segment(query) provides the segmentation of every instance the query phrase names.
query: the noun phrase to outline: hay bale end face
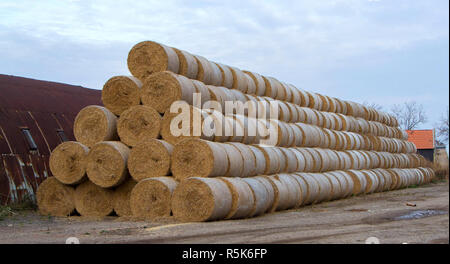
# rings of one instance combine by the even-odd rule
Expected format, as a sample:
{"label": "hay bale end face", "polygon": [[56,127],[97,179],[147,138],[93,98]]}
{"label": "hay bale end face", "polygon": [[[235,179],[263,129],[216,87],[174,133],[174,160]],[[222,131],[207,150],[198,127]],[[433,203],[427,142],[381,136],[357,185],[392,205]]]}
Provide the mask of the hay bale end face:
{"label": "hay bale end face", "polygon": [[142,86],[142,82],[138,79],[132,76],[116,76],[109,79],[104,85],[102,91],[102,101],[106,108],[116,115],[121,115],[122,112],[133,106],[140,104],[140,90]]}
{"label": "hay bale end face", "polygon": [[179,60],[177,55],[175,51],[170,47],[151,41],[144,41],[135,45],[129,52],[127,60],[128,68],[132,74],[134,76],[141,80],[143,80],[150,75],[154,73],[168,70],[178,74],[179,70]]}
{"label": "hay bale end face", "polygon": [[187,139],[175,145],[172,155],[171,166],[172,173],[176,179],[181,180],[190,177],[198,177],[221,176],[225,175],[228,170],[228,159],[226,151],[217,144],[221,144],[198,139]]}
{"label": "hay bale end face", "polygon": [[86,169],[88,178],[97,185],[104,188],[108,188],[117,186],[124,182],[128,176],[127,166],[127,162],[130,150],[125,144],[115,141],[107,141],[98,143],[92,147],[87,157]]}
{"label": "hay bale end face", "polygon": [[167,71],[152,74],[144,80],[142,89],[141,90],[141,98],[142,104],[152,107],[160,113],[164,113],[169,109],[173,102],[181,100],[185,101],[192,106],[193,100],[193,95],[196,91],[195,87],[192,81],[183,76]]}
{"label": "hay bale end face", "polygon": [[172,211],[174,216],[181,221],[207,221],[224,219],[230,212],[232,205],[232,196],[230,191],[225,182],[221,180],[212,178],[202,178],[194,177],[181,181],[173,193],[172,202]]}
{"label": "hay bale end face", "polygon": [[62,183],[72,185],[80,183],[86,179],[86,158],[89,151],[88,147],[78,142],[69,141],[61,144],[56,147],[52,152],[49,159],[49,163],[50,169],[53,175]]}
{"label": "hay bale end face", "polygon": [[158,138],[160,134],[161,126],[161,121],[162,117],[160,115],[156,110],[151,107],[142,105],[137,105],[130,108],[122,113],[117,123],[117,132],[122,142],[129,146],[134,146],[138,145],[142,141],[148,139]]}
{"label": "hay bale end face", "polygon": [[131,209],[133,216],[145,219],[152,219],[170,216],[171,212],[171,207],[172,195],[178,184],[172,177],[155,177],[153,178],[143,179],[131,190],[130,203]]}
{"label": "hay bale end face", "polygon": [[152,177],[164,176],[170,174],[171,154],[173,150],[173,146],[169,143],[162,140],[154,139],[146,140],[141,142],[136,146],[131,149],[128,161],[128,169],[131,176],[137,181]]}
{"label": "hay bale end face", "polygon": [[60,182],[54,177],[49,177],[40,184],[37,190],[36,196],[37,200],[37,204],[39,209],[39,213],[43,215],[60,216],[68,216],[75,211],[75,206],[74,195],[75,191],[73,187],[65,185]]}
{"label": "hay bale end face", "polygon": [[91,147],[95,144],[102,141],[116,140],[118,139],[116,126],[117,118],[113,113],[104,107],[100,106],[92,105],[84,108],[78,113],[75,119],[74,124],[74,135],[77,141],[89,147]]}
{"label": "hay bale end face", "polygon": [[224,181],[227,185],[231,193],[232,197],[232,205],[230,211],[224,219],[235,219],[244,218],[250,216],[252,212],[255,203],[254,196],[250,187],[245,181],[240,178],[222,177],[221,176],[220,180]]}
{"label": "hay bale end face", "polygon": [[110,215],[113,211],[114,207],[114,194],[113,190],[102,188],[89,181],[87,181],[76,187],[74,197],[76,210],[83,216],[98,217],[102,217]]}

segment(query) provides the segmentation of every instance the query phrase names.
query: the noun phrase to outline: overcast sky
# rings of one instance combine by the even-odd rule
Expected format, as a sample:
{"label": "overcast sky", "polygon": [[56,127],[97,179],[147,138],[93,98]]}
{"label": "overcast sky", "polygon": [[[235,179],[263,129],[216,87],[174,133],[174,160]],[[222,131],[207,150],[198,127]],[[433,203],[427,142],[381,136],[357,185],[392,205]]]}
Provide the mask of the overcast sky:
{"label": "overcast sky", "polygon": [[307,90],[358,102],[368,101],[382,105],[385,111],[389,111],[392,105],[415,99],[424,105],[429,121],[419,128],[432,128],[448,107],[449,93],[449,0],[369,0],[253,1],[249,0],[231,1],[208,1],[136,0],[132,1],[106,0],[86,1],[66,0],[42,1],[0,0],[0,73],[74,84],[97,89],[101,89],[105,81],[115,75],[129,74],[126,63],[128,51],[136,43],[145,40],[152,40],[201,55],[211,60],[272,76]]}

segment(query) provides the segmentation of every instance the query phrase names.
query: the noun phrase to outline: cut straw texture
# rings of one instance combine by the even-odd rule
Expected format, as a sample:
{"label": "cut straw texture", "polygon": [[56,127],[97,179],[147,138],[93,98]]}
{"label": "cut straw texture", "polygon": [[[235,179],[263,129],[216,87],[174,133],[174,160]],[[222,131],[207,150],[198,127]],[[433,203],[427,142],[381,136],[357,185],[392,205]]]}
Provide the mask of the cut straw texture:
{"label": "cut straw texture", "polygon": [[189,79],[181,75],[178,75],[168,71],[154,73],[144,80],[142,89],[141,90],[141,100],[144,105],[149,105],[161,113],[166,112],[171,106],[173,102],[182,100],[188,102],[191,106],[193,103],[193,95],[196,91],[193,82]]}
{"label": "cut straw texture", "polygon": [[229,170],[229,164],[226,150],[217,143],[207,141],[199,139],[186,139],[176,145],[172,153],[171,170],[174,177],[179,180],[182,180],[189,177],[200,177],[221,176],[225,175]]}
{"label": "cut straw texture", "polygon": [[115,141],[107,141],[98,143],[92,147],[87,157],[87,162],[86,169],[88,178],[97,185],[104,188],[108,188],[117,186],[124,182],[128,176],[127,166],[127,162],[130,150],[125,144]]}
{"label": "cut straw texture", "polygon": [[49,159],[49,163],[50,169],[53,175],[57,179],[62,183],[66,184],[73,185],[80,183],[86,179],[86,158],[89,151],[88,147],[78,142],[68,141],[69,142],[64,142],[56,147],[52,152]]}
{"label": "cut straw texture", "polygon": [[131,107],[122,113],[117,123],[117,132],[119,137],[122,142],[129,146],[136,146],[139,142],[148,139],[152,139],[160,137],[161,121],[162,117],[160,115],[156,110],[151,107],[143,105],[139,105]]}
{"label": "cut straw texture", "polygon": [[167,46],[151,41],[144,41],[135,45],[129,52],[127,60],[128,68],[133,75],[141,80],[143,80],[150,75],[154,73],[168,70],[178,74],[179,70],[179,60],[175,50]]}
{"label": "cut straw texture", "polygon": [[138,79],[132,76],[116,76],[109,79],[104,85],[102,91],[102,101],[105,107],[109,109],[109,110],[116,115],[121,115],[124,111],[133,106],[140,104],[140,91],[142,86],[142,82]]}
{"label": "cut straw texture", "polygon": [[165,141],[156,139],[150,139],[141,142],[136,146],[131,149],[129,156],[127,165],[130,174],[137,182],[147,178],[169,175],[171,173],[170,169],[171,161],[171,155],[173,151],[173,145]]}
{"label": "cut straw texture", "polygon": [[105,107],[92,105],[84,108],[78,113],[75,119],[74,124],[74,135],[77,141],[89,147],[91,147],[95,144],[102,141],[116,140],[118,139],[116,126],[117,118],[114,114]]}
{"label": "cut straw texture", "polygon": [[155,177],[142,180],[132,189],[130,199],[131,211],[134,217],[146,219],[153,219],[163,217],[167,217],[171,215],[171,207],[172,195],[178,184],[172,177]]}
{"label": "cut straw texture", "polygon": [[75,211],[75,204],[74,195],[75,191],[73,187],[65,185],[60,182],[54,177],[49,177],[40,184],[37,190],[36,194],[37,204],[39,209],[39,213],[43,215],[62,216],[68,216]]}
{"label": "cut straw texture", "polygon": [[83,216],[96,217],[102,217],[107,216],[113,213],[114,207],[114,191],[109,189],[102,188],[96,185],[90,181],[87,181],[76,187],[74,197],[76,210]]}
{"label": "cut straw texture", "polygon": [[174,217],[175,217],[181,221],[188,222],[194,221],[195,222],[217,220],[224,219],[229,213],[232,207],[233,202],[232,195],[226,183],[220,179],[210,178],[203,178],[196,177],[182,180],[174,192],[171,205]]}

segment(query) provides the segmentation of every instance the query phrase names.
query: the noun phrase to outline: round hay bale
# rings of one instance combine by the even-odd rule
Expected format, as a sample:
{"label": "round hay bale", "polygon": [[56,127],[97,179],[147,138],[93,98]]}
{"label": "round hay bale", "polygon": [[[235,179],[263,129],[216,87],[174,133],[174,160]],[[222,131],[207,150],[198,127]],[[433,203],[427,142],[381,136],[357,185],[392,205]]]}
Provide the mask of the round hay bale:
{"label": "round hay bale", "polygon": [[175,101],[184,101],[191,105],[193,104],[193,95],[196,91],[193,82],[189,79],[183,76],[167,71],[155,73],[144,80],[141,92],[141,98],[142,104],[152,107],[160,113],[165,113]]}
{"label": "round hay bale", "polygon": [[[201,102],[198,102],[199,105],[202,106],[207,102],[211,100],[211,96],[210,91],[206,85],[200,81],[196,80],[190,80],[193,82],[195,90],[195,92],[200,94],[200,96]],[[197,101],[193,100],[193,105],[196,105],[197,107]]]}
{"label": "round hay bale", "polygon": [[365,175],[367,182],[366,193],[375,193],[379,186],[379,182],[378,178],[372,171],[368,170],[361,170],[361,172]]}
{"label": "round hay bale", "polygon": [[304,205],[309,195],[309,189],[308,185],[304,179],[299,176],[295,174],[289,174],[289,176],[295,180],[298,184],[300,188],[301,197],[296,207],[300,207],[300,206]]}
{"label": "round hay bale", "polygon": [[345,182],[345,185],[344,198],[351,196],[353,192],[354,187],[354,183],[348,172],[344,171],[335,171],[334,173],[340,177],[341,178],[339,178],[341,182]]}
{"label": "round hay bale", "polygon": [[322,171],[323,166],[323,162],[321,157],[316,149],[312,148],[306,148],[305,150],[310,153],[313,158],[313,170],[314,172],[318,172]]}
{"label": "round hay bale", "polygon": [[171,48],[162,44],[157,43],[152,41],[144,41],[133,46],[128,55],[127,60],[128,68],[133,75],[141,80],[144,80],[148,76],[154,73],[168,70],[175,73],[179,73],[179,60],[177,55],[175,51]]}
{"label": "round hay bale", "polygon": [[263,152],[258,148],[254,146],[248,146],[255,158],[255,174],[253,175],[263,175],[266,170],[266,159]]}
{"label": "round hay bale", "polygon": [[262,76],[257,73],[252,72],[248,71],[242,71],[246,74],[252,78],[254,82],[256,87],[255,94],[259,96],[263,96],[267,93],[266,92],[265,82]]}
{"label": "round hay bale", "polygon": [[304,138],[303,132],[301,129],[301,128],[294,124],[289,124],[290,127],[292,131],[292,133],[294,137],[293,145],[291,146],[298,147],[296,146],[301,146]]}
{"label": "round hay bale", "polygon": [[57,179],[62,183],[72,185],[80,183],[86,179],[86,158],[89,151],[89,148],[82,144],[78,142],[72,141],[67,141],[59,145],[52,151],[49,159],[49,163],[50,169],[53,175]]}
{"label": "round hay bale", "polygon": [[286,103],[286,107],[287,106],[289,110],[289,113],[290,119],[286,122],[293,123],[299,122],[299,116],[297,108],[297,106],[291,103]]}
{"label": "round hay bale", "polygon": [[299,182],[293,177],[289,174],[277,174],[276,177],[287,186],[289,197],[289,201],[286,208],[284,209],[298,208],[302,203],[303,202],[302,197],[302,190]]}
{"label": "round hay bale", "polygon": [[95,144],[102,141],[116,140],[118,139],[116,126],[117,118],[113,113],[104,107],[100,106],[91,105],[84,108],[78,113],[75,119],[74,124],[74,135],[76,140],[81,143],[87,146],[87,147],[91,147]]}
{"label": "round hay bale", "polygon": [[233,75],[229,66],[228,66],[218,63],[215,64],[219,67],[219,69],[222,75],[222,82],[221,86],[223,86],[230,89],[233,87]]}
{"label": "round hay bale", "polygon": [[101,188],[95,184],[90,181],[85,181],[85,182],[77,186],[75,190],[74,197],[75,205],[77,212],[83,216],[98,217],[102,217],[110,215],[113,211],[114,207],[114,191],[110,189]]}
{"label": "round hay bale", "polygon": [[252,77],[247,74],[244,73],[244,75],[247,80],[247,88],[246,93],[249,94],[256,94],[256,89],[257,89],[255,81],[252,78]]}
{"label": "round hay bale", "polygon": [[218,143],[211,142],[199,139],[187,139],[175,145],[172,153],[171,168],[172,173],[176,179],[180,180],[191,177],[198,177],[221,176],[225,175],[229,170],[229,163],[227,153],[224,148],[221,148]]}
{"label": "round hay bale", "polygon": [[244,93],[247,93],[248,87],[248,81],[247,76],[244,72],[239,69],[235,67],[229,67],[231,71],[233,78],[233,82],[232,89],[236,89]]}
{"label": "round hay bale", "polygon": [[191,221],[203,221],[224,219],[230,212],[232,205],[232,195],[228,187],[224,181],[218,179],[193,177],[193,178],[182,180],[173,193],[171,206],[174,217],[184,222]]}
{"label": "round hay bale", "polygon": [[231,142],[229,143],[225,143],[231,145],[238,149],[243,159],[243,168],[241,173],[241,177],[246,177],[258,175],[256,173],[256,166],[257,164],[256,157],[250,148],[250,146],[240,143],[235,143]]}
{"label": "round hay bale", "polygon": [[303,107],[308,107],[309,105],[309,98],[306,91],[302,89],[298,88],[297,88],[300,94],[301,99],[301,103],[300,106]]}
{"label": "round hay bale", "polygon": [[236,146],[228,144],[218,144],[219,147],[224,149],[226,152],[228,159],[228,169],[224,176],[231,177],[242,177],[243,167],[244,169],[244,158],[239,150]]}
{"label": "round hay bale", "polygon": [[252,217],[264,214],[268,209],[271,205],[268,191],[264,183],[252,177],[253,178],[244,178],[243,181],[245,181],[249,186],[251,190],[252,194],[254,198],[254,202],[253,207],[249,216],[250,217]]}
{"label": "round hay bale", "polygon": [[38,187],[36,194],[36,198],[39,211],[39,213],[43,215],[60,216],[68,216],[75,211],[74,193],[75,191],[73,187],[65,185],[60,182],[54,177],[49,177],[42,182]]}
{"label": "round hay bale", "polygon": [[250,217],[254,210],[255,204],[255,197],[252,190],[247,182],[240,178],[234,178],[220,177],[219,179],[226,183],[231,193],[232,199],[232,205],[230,210],[228,214],[224,219],[236,219]]}
{"label": "round hay bale", "polygon": [[277,78],[272,77],[268,77],[270,80],[271,78],[271,85],[272,89],[276,89],[277,90],[275,99],[282,101],[286,101],[286,92],[284,87],[281,82],[276,79]]}
{"label": "round hay bale", "polygon": [[294,156],[294,159],[296,159],[297,167],[295,171],[296,172],[304,172],[306,167],[306,160],[304,155],[296,148],[290,148],[289,150],[291,151]]}
{"label": "round hay bale", "polygon": [[291,84],[286,84],[286,86],[288,86],[292,93],[292,97],[290,102],[291,102],[297,106],[300,107],[302,104],[302,100],[300,91],[293,85]]}
{"label": "round hay bale", "polygon": [[306,205],[315,203],[318,197],[320,191],[319,190],[319,183],[310,175],[306,173],[295,173],[296,179],[296,180],[300,182],[300,178],[303,182],[304,186],[305,186],[302,193],[303,195],[303,201],[302,205]]}
{"label": "round hay bale", "polygon": [[279,161],[280,167],[278,172],[286,172],[287,170],[287,163],[285,155],[282,153],[281,148],[277,147],[274,147],[273,150],[277,156]]}
{"label": "round hay bale", "polygon": [[279,172],[281,167],[279,155],[276,152],[275,148],[273,147],[268,147],[260,146],[256,145],[255,147],[257,147],[263,153],[265,160],[266,167],[265,168],[264,174],[270,175]]}
{"label": "round hay bale", "polygon": [[336,179],[335,175],[329,172],[325,172],[325,173],[321,174],[325,177],[330,181],[331,187],[330,200],[334,200],[338,199],[342,197],[342,189],[341,184],[337,178]]}
{"label": "round hay bale", "polygon": [[285,161],[285,170],[283,170],[287,173],[290,173],[298,171],[298,164],[297,155],[289,148],[280,148],[280,150],[284,157]]}
{"label": "round hay bale", "polygon": [[[275,194],[276,190],[276,186],[273,185],[270,179],[269,179],[265,176],[256,176],[248,179],[256,180],[263,184],[266,190],[267,194],[266,198],[267,200],[267,205],[266,209],[263,213],[269,213],[275,211],[276,207],[275,200],[277,198]],[[256,209],[255,212],[256,214]]]}
{"label": "round hay bale", "polygon": [[263,79],[265,84],[266,89],[265,90],[265,96],[267,96],[275,99],[277,96],[277,91],[278,93],[277,87],[275,83],[273,78],[269,77],[262,76]]}
{"label": "round hay bale", "polygon": [[289,122],[291,118],[290,113],[289,107],[288,107],[286,102],[284,102],[280,101],[279,103],[278,101],[279,112],[279,116],[278,118],[280,121]]}
{"label": "round hay bale", "polygon": [[171,156],[173,149],[173,145],[169,143],[162,140],[154,139],[141,141],[137,146],[133,147],[130,152],[129,157],[127,164],[129,172],[133,179],[140,181],[146,178],[170,175]]}
{"label": "round hay bale", "polygon": [[130,199],[130,204],[132,215],[139,218],[148,219],[153,219],[170,216],[171,212],[172,195],[178,184],[172,177],[154,177],[140,180],[134,187],[131,192]]}
{"label": "round hay bale", "polygon": [[112,141],[106,141],[95,144],[88,153],[86,165],[86,170],[88,178],[95,184],[104,188],[108,188],[117,186],[124,182],[128,176],[127,162],[130,150],[126,145],[120,142]]}
{"label": "round hay bale", "polygon": [[314,160],[314,158],[311,153],[312,152],[306,151],[306,148],[297,148],[297,149],[304,157],[305,162],[304,163],[305,165],[304,172],[313,172],[315,167]]}
{"label": "round hay bale", "polygon": [[[204,129],[207,129],[203,126],[205,119],[209,117],[208,113],[197,108],[189,105],[189,114],[183,114],[182,112],[172,113],[170,111],[166,111],[161,121],[161,129],[160,133],[163,139],[168,142],[174,145],[186,139],[191,138],[199,138],[212,141],[214,138],[214,126],[208,128],[211,129],[210,134],[205,133]],[[171,127],[179,128],[183,132],[179,135],[172,131]],[[183,126],[188,126],[187,131],[184,131]],[[183,134],[185,132],[188,134]]]}
{"label": "round hay bale", "polygon": [[286,96],[285,94],[285,98],[284,100],[288,102],[292,102],[293,98],[293,93],[291,89],[290,85],[287,84],[282,82],[282,87],[285,92]]}
{"label": "round hay bale", "polygon": [[330,201],[332,198],[332,193],[333,195],[332,188],[333,188],[332,183],[324,174],[320,173],[312,173],[308,175],[310,175],[318,182],[319,186],[319,194],[317,198],[317,202]]}
{"label": "round hay bale", "polygon": [[[198,55],[194,55],[195,58],[197,62],[198,68],[197,76],[197,80],[201,81],[204,83],[209,85],[213,83],[214,75],[215,74],[211,64],[207,59],[203,57]],[[219,71],[220,73],[220,68]]]}
{"label": "round hay bale", "polygon": [[353,187],[352,194],[357,195],[361,194],[366,193],[367,185],[367,180],[365,176],[361,171],[355,170],[349,170],[345,172],[350,176],[353,183]]}
{"label": "round hay bale", "polygon": [[117,132],[119,136],[121,141],[127,145],[133,147],[137,145],[142,141],[149,139],[159,138],[161,127],[161,116],[156,110],[151,107],[143,105],[137,105],[130,108],[122,113],[117,123]]}
{"label": "round hay bale", "polygon": [[101,98],[104,106],[116,115],[121,115],[122,112],[133,106],[140,104],[140,91],[142,87],[142,82],[138,79],[132,76],[116,76],[109,79],[104,85],[102,91],[102,96]]}
{"label": "round hay bale", "polygon": [[193,55],[188,52],[174,48],[173,49],[176,53],[178,57],[179,63],[179,69],[178,73],[190,79],[197,79],[198,69],[197,61]]}
{"label": "round hay bale", "polygon": [[135,180],[130,178],[114,190],[113,195],[113,206],[114,210],[118,216],[131,216],[132,214],[130,204],[130,197],[132,189],[134,188],[137,183]]}
{"label": "round hay bale", "polygon": [[278,197],[275,199],[276,203],[276,211],[284,210],[288,208],[289,208],[291,202],[290,199],[289,191],[288,187],[285,182],[286,181],[281,181],[276,175],[272,175],[270,176],[266,176],[271,182],[274,187],[275,191],[275,195]]}

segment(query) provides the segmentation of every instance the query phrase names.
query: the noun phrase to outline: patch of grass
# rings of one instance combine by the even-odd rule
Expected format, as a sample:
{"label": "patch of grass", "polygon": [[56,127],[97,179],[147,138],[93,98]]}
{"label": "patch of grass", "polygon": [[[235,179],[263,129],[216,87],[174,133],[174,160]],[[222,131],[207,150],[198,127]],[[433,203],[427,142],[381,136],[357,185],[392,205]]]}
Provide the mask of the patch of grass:
{"label": "patch of grass", "polygon": [[408,186],[408,188],[417,188],[420,186],[418,185],[413,184],[413,185]]}
{"label": "patch of grass", "polygon": [[24,196],[20,202],[14,203],[9,205],[12,210],[16,211],[31,210],[35,210],[37,209],[37,205],[33,197],[32,197],[28,195]]}
{"label": "patch of grass", "polygon": [[4,220],[6,217],[11,216],[14,214],[14,213],[11,207],[7,206],[0,206],[0,221]]}

